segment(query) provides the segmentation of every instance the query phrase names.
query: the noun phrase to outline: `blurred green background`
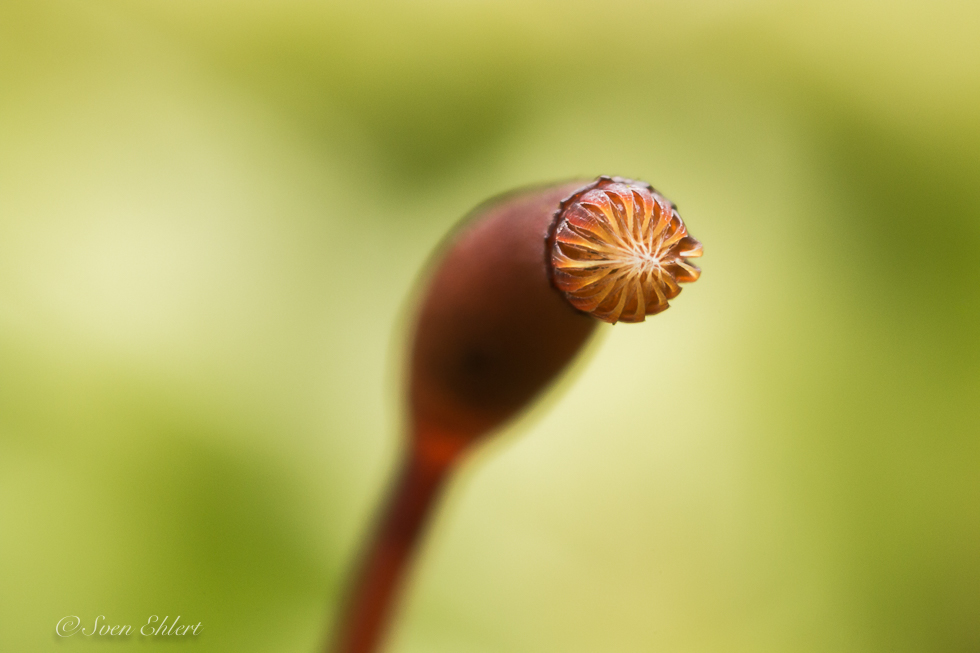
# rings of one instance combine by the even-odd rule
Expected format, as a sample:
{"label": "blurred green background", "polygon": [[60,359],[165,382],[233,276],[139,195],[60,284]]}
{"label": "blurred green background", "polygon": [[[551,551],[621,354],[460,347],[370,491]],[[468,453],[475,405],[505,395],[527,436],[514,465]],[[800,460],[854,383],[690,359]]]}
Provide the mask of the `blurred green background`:
{"label": "blurred green background", "polygon": [[323,3],[198,0],[1,0],[0,5],[0,651],[129,650],[152,642],[54,636],[54,626],[66,614],[140,627],[152,613],[204,624],[196,641],[158,644],[204,651],[313,651],[322,638],[355,548],[399,452],[399,367],[412,282],[441,236],[469,209],[493,193],[534,182],[611,173],[648,180],[678,204],[693,234],[705,243],[704,274],[666,313],[643,325],[608,327],[587,362],[531,417],[469,459],[444,499],[390,642],[392,652],[980,652],[980,4],[964,2],[516,2]]}

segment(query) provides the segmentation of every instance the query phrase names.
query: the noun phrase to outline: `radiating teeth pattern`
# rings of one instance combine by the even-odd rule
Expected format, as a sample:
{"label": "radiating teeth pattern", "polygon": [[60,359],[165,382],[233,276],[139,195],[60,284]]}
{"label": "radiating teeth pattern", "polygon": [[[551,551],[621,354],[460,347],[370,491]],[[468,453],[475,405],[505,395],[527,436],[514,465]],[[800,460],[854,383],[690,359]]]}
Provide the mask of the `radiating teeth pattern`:
{"label": "radiating teeth pattern", "polygon": [[683,222],[670,202],[644,184],[627,180],[602,178],[596,184],[564,203],[555,229],[551,260],[555,284],[575,307],[607,322],[643,322],[645,317],[665,310],[681,290],[678,284],[697,281],[701,270],[685,259],[702,256],[702,244],[689,235]]}

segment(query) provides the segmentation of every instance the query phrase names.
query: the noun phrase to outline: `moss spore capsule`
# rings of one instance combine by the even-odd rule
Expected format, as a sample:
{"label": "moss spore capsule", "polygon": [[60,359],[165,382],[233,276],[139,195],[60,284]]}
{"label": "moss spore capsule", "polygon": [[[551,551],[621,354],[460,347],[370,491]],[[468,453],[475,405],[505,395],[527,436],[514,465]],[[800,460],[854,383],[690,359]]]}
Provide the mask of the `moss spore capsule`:
{"label": "moss spore capsule", "polygon": [[382,644],[402,582],[433,506],[457,461],[478,441],[530,406],[538,395],[563,372],[602,321],[637,322],[664,309],[680,291],[678,284],[696,280],[701,272],[684,258],[701,256],[701,244],[689,235],[674,206],[646,183],[602,176],[594,182],[573,181],[512,192],[479,206],[445,241],[420,287],[407,376],[408,443],[387,502],[363,548],[328,648],[331,653],[375,653]]}

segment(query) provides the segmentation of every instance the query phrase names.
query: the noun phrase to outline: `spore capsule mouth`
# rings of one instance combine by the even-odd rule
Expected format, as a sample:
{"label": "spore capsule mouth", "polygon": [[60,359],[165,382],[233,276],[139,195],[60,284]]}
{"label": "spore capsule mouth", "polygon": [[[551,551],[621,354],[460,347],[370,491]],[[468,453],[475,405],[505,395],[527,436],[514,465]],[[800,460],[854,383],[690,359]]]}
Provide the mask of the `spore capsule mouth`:
{"label": "spore capsule mouth", "polygon": [[643,322],[646,316],[662,312],[681,291],[679,284],[696,281],[702,271],[686,259],[702,256],[702,244],[689,234],[674,205],[646,183],[620,178],[600,177],[596,182],[580,190],[562,202],[553,227],[549,256],[554,284],[574,307],[606,322]]}

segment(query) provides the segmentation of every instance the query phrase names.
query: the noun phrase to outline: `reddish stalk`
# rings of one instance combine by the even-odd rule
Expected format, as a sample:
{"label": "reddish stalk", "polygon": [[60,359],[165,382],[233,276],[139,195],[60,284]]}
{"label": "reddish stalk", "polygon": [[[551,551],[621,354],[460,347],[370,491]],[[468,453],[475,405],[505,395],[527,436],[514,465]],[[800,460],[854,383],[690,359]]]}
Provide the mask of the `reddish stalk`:
{"label": "reddish stalk", "polygon": [[433,509],[437,504],[442,489],[466,443],[463,439],[442,436],[433,429],[417,428],[411,446],[404,456],[398,474],[373,532],[363,551],[357,572],[336,624],[332,642],[328,650],[332,653],[371,653],[379,651],[400,595],[400,590]]}

